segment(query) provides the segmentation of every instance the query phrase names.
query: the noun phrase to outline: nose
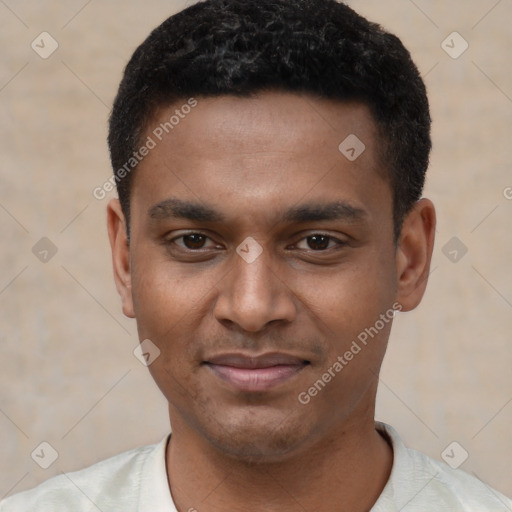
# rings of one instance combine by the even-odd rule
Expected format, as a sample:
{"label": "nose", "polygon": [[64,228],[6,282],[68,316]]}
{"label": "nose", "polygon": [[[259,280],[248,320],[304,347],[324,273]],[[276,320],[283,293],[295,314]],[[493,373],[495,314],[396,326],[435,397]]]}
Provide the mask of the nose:
{"label": "nose", "polygon": [[219,293],[214,308],[214,315],[219,322],[224,323],[235,324],[247,332],[258,332],[264,329],[272,322],[292,322],[296,315],[296,306],[293,300],[293,292],[284,280],[284,276],[277,270],[272,268],[272,263],[265,250],[256,260],[249,263],[236,254],[234,266],[217,286]]}

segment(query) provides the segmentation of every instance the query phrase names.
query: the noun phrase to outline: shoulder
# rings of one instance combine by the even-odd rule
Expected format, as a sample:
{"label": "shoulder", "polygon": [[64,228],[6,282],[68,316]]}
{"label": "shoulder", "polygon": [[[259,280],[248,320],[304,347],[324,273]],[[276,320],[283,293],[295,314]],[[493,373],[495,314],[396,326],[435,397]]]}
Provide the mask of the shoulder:
{"label": "shoulder", "polygon": [[372,512],[378,512],[386,510],[396,510],[383,504],[392,502],[395,508],[404,512],[420,510],[434,510],[456,512],[484,511],[495,512],[512,512],[512,501],[477,478],[460,469],[454,469],[447,464],[433,459],[420,452],[406,447],[395,430],[388,425],[377,424],[378,431],[385,432],[393,445],[394,459],[392,470],[388,483]]}
{"label": "shoulder", "polygon": [[422,475],[425,486],[423,493],[424,498],[431,502],[449,505],[451,510],[470,511],[478,510],[512,512],[512,500],[503,495],[474,476],[460,469],[454,469],[447,464],[433,459],[415,450],[409,450],[410,456],[415,463],[417,475]]}
{"label": "shoulder", "polygon": [[[22,512],[32,510],[40,512],[49,512],[93,510],[106,500],[117,505],[119,510],[138,502],[140,476],[143,470],[144,465],[149,456],[160,448],[160,444],[133,449],[97,463],[89,467],[76,472],[64,473],[49,479],[33,489],[16,494],[0,502],[0,512]],[[101,510],[111,510],[108,508],[103,509],[100,505]]]}

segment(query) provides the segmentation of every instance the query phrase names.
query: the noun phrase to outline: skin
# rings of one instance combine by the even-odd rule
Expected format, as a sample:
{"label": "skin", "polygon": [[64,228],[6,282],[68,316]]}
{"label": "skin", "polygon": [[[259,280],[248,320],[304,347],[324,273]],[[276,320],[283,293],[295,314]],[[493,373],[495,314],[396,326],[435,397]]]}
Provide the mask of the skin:
{"label": "skin", "polygon": [[[140,340],[150,339],[162,353],[148,368],[167,399],[173,434],[167,450],[167,471],[173,499],[180,511],[296,511],[369,510],[383,490],[392,466],[392,449],[374,427],[374,409],[379,372],[391,328],[391,321],[307,404],[299,403],[298,394],[308,390],[351,345],[352,341],[398,301],[405,312],[418,306],[426,287],[434,240],[435,210],[428,198],[418,201],[406,217],[398,243],[393,240],[392,193],[382,162],[378,161],[376,126],[368,108],[363,104],[335,102],[292,93],[266,92],[251,98],[197,98],[199,104],[139,164],[132,186],[130,239],[127,243],[125,220],[118,199],[108,203],[108,220],[115,279],[125,315],[136,318]],[[220,378],[205,362],[221,354],[236,352],[251,356],[279,352],[307,361],[292,377],[266,390],[255,392],[243,390]],[[297,206],[335,202],[342,202],[360,214],[331,219],[283,219],[283,212]],[[211,220],[172,217],[168,209],[154,206],[170,198],[190,201],[217,211],[224,219]],[[352,163],[337,148],[349,134],[355,134],[367,147]],[[250,236],[263,250],[256,260],[249,264],[235,250]],[[147,133],[174,114],[175,105],[158,110]],[[192,231],[206,237],[181,238]]]}

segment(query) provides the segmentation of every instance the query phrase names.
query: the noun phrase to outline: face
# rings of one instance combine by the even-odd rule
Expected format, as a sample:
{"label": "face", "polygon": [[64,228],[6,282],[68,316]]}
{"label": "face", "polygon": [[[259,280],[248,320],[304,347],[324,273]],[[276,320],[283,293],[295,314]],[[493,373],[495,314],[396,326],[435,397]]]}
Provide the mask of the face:
{"label": "face", "polygon": [[[406,222],[398,248],[393,239],[392,192],[378,155],[376,127],[365,105],[318,100],[311,97],[277,92],[261,94],[252,98],[197,98],[197,105],[159,140],[153,131],[170,119],[180,105],[158,110],[146,134],[157,143],[136,169],[131,194],[130,245],[126,244],[124,219],[116,199],[109,206],[109,231],[113,249],[115,273],[125,314],[136,318],[141,341],[149,339],[161,352],[148,369],[169,402],[173,433],[185,432],[235,458],[275,460],[289,456],[361,422],[373,420],[377,377],[390,331],[393,306],[410,310],[421,299],[429,258],[431,231],[420,208]],[[351,144],[338,148],[349,135],[355,135],[366,147]]]}

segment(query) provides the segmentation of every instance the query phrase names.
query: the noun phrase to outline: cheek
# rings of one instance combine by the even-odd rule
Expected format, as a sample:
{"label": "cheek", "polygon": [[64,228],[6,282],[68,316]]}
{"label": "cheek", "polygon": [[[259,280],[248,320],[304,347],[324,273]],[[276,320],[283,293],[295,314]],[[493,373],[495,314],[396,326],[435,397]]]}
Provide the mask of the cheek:
{"label": "cheek", "polygon": [[132,290],[135,312],[139,329],[145,337],[162,337],[168,334],[172,336],[172,331],[181,331],[192,318],[197,319],[197,314],[208,289],[212,288],[206,274],[199,280],[190,275],[186,275],[159,256],[155,257],[141,251],[141,256],[133,259],[132,268]]}
{"label": "cheek", "polygon": [[[371,265],[367,264],[350,268],[322,280],[315,279],[317,286],[314,293],[309,293],[310,309],[315,313],[314,319],[316,330],[323,333],[325,341],[326,358],[317,368],[304,392],[314,396],[316,407],[337,419],[341,416],[348,416],[360,402],[374,387],[385,352],[392,323],[394,298],[391,285],[392,279],[388,279],[383,267],[376,265],[374,260]],[[332,404],[338,404],[333,410]],[[324,388],[322,383],[328,381]]]}
{"label": "cheek", "polygon": [[[393,318],[394,290],[394,272],[392,251],[385,257],[380,253],[367,251],[367,256],[347,266],[342,270],[325,277],[312,277],[308,287],[309,309],[314,313],[316,328],[323,333],[326,341],[326,360],[318,372],[318,376],[330,370],[336,375],[335,382],[339,384],[331,386],[326,398],[330,395],[333,400],[341,399],[346,400],[348,395],[358,396],[374,379],[379,370],[385,352]],[[340,363],[333,369],[335,362]]]}
{"label": "cheek", "polygon": [[330,273],[321,275],[317,274],[300,278],[301,283],[300,287],[303,300],[319,319],[334,332],[345,332],[349,334],[357,334],[356,330],[366,327],[369,321],[373,324],[393,303],[395,295],[394,270],[393,263],[389,258],[378,261],[370,256],[350,263],[344,267]]}
{"label": "cheek", "polygon": [[149,339],[159,350],[158,357],[150,364],[148,369],[159,388],[170,403],[185,404],[197,399],[197,391],[193,385],[195,372],[198,368],[195,344],[197,340],[197,331],[204,317],[205,312],[200,310],[201,300],[205,290],[199,290],[195,280],[185,278],[171,268],[168,262],[157,262],[146,257],[132,267],[132,288],[139,340]]}

